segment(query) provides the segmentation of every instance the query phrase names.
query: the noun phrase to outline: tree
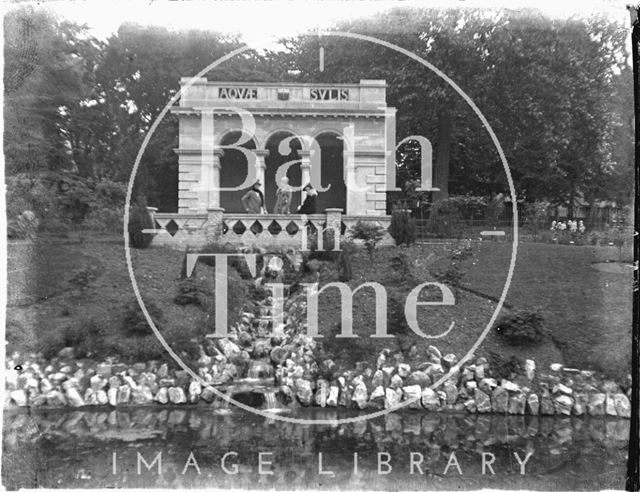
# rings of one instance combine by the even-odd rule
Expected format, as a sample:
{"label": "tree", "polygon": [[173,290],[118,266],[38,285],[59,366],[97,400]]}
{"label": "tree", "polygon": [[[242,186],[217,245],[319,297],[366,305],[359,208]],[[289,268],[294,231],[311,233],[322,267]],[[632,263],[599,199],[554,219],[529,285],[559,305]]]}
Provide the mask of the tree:
{"label": "tree", "polygon": [[4,82],[5,112],[5,124],[4,143],[7,172],[32,172],[43,169],[55,169],[68,168],[73,164],[60,129],[64,124],[65,108],[76,103],[88,89],[83,76],[82,62],[77,53],[76,44],[85,32],[84,28],[68,22],[60,22],[46,11],[29,7],[21,7],[8,13],[4,19],[5,41],[4,53],[5,57]]}
{"label": "tree", "polygon": [[[509,162],[520,200],[545,200],[571,208],[579,195],[591,203],[608,198],[627,204],[632,197],[631,176],[633,114],[624,30],[602,18],[551,20],[534,11],[396,8],[375,17],[339,23],[336,29],[366,34],[397,44],[421,56],[453,79],[476,103],[495,130]],[[8,172],[68,169],[88,177],[127,181],[138,150],[153,121],[179,88],[179,77],[195,75],[214,60],[242,45],[240,39],[204,31],[175,32],[162,28],[125,24],[105,42],[91,37],[86,28],[56,19],[44,9],[20,6],[5,16],[5,152]],[[248,81],[355,82],[365,78],[382,78],[388,81],[387,103],[398,109],[397,140],[416,134],[427,137],[434,145],[435,185],[443,189],[438,198],[451,194],[493,195],[508,192],[504,170],[493,143],[479,119],[451,87],[425,67],[388,48],[366,41],[315,35],[281,40],[284,51],[243,53],[215,69],[208,78]],[[169,210],[177,209],[177,119],[167,114],[146,149],[135,184],[136,191],[147,196],[150,204]],[[397,153],[397,186],[420,177],[419,147],[409,140]],[[319,71],[318,47],[325,47],[324,71]]]}
{"label": "tree", "polygon": [[[614,23],[600,19],[551,20],[534,11],[452,9],[448,10],[396,9],[374,18],[339,24],[337,29],[372,35],[403,47],[426,59],[452,78],[473,100],[490,122],[504,149],[520,197],[530,201],[547,199],[571,207],[577,195],[586,193],[596,181],[620,164],[607,158],[606,141],[612,128],[612,111],[608,106],[615,74],[625,57],[624,34]],[[444,190],[447,168],[449,192],[490,196],[508,191],[504,171],[493,143],[478,118],[451,88],[422,66],[391,50],[368,42],[332,37],[307,36],[283,41],[290,54],[289,64],[300,81],[356,82],[361,78],[385,78],[389,86],[387,96],[388,104],[398,108],[397,134],[399,140],[409,135],[424,135],[433,142],[435,153],[435,184]],[[417,177],[419,158],[415,149],[408,148],[398,153],[399,178]],[[319,71],[316,54],[321,44],[325,50],[324,72]],[[609,193],[599,189],[598,196],[604,199]]]}
{"label": "tree", "polygon": [[[158,27],[144,27],[126,23],[106,42],[95,71],[95,90],[91,103],[98,113],[107,116],[111,131],[95,132],[106,137],[100,146],[110,151],[98,154],[104,159],[98,172],[109,175],[112,179],[127,180],[142,141],[160,112],[180,88],[179,82],[181,77],[193,76],[217,59],[242,45],[238,39],[206,31],[177,32]],[[148,197],[150,204],[169,210],[177,209],[178,161],[173,149],[178,147],[178,132],[177,117],[167,113],[145,150],[136,180],[136,190]],[[249,51],[227,62],[206,76],[223,80],[269,80],[269,74],[262,67],[266,64],[263,56]]]}

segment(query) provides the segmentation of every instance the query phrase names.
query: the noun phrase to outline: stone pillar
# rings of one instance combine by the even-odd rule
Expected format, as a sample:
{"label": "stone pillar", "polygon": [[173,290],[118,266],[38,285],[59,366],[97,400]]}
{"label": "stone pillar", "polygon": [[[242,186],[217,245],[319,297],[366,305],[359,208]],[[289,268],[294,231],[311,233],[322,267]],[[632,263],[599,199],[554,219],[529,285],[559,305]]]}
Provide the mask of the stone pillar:
{"label": "stone pillar", "polygon": [[[311,181],[311,176],[310,172],[311,166],[310,151],[301,150],[298,153],[300,157],[301,165],[300,163],[301,171],[301,187],[303,187]],[[301,190],[301,199],[300,204],[304,203],[305,196],[305,192]]]}
{"label": "stone pillar", "polygon": [[217,242],[221,239],[222,233],[222,228],[224,213],[224,208],[212,207],[207,209],[207,221],[204,227],[204,232],[207,243]]}
{"label": "stone pillar", "polygon": [[221,162],[221,158],[224,154],[224,150],[220,149],[215,149],[213,156],[211,183],[210,182],[211,187],[208,196],[208,200],[207,211],[211,208],[220,208],[220,182]]}
{"label": "stone pillar", "polygon": [[214,150],[215,146],[214,137],[214,117],[212,109],[202,109],[200,116],[201,116],[200,127],[201,132],[200,137],[200,144],[201,148],[200,161],[201,168],[200,175],[198,199],[198,211],[203,212],[210,207],[213,200],[213,195],[215,167],[216,158]]}
{"label": "stone pillar", "polygon": [[343,175],[346,187],[346,214],[354,214],[359,209],[360,197],[361,193],[356,182],[355,159],[354,150],[345,150],[343,153]]}
{"label": "stone pillar", "polygon": [[266,190],[265,176],[266,164],[266,158],[270,151],[261,149],[259,150],[253,150],[253,152],[256,156],[256,172],[257,178],[262,184],[263,194]]}
{"label": "stone pillar", "polygon": [[[337,208],[326,208],[326,231],[333,230],[334,232],[334,241],[333,250],[339,252],[340,248],[341,230],[343,209]],[[325,245],[325,248],[329,245]]]}

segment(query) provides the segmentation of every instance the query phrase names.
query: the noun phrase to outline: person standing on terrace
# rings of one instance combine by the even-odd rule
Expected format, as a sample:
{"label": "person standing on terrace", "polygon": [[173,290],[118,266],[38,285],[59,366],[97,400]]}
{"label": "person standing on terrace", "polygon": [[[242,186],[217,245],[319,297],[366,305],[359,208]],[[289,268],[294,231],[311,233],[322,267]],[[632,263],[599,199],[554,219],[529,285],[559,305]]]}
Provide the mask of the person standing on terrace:
{"label": "person standing on terrace", "polygon": [[246,194],[242,196],[241,200],[244,207],[247,213],[252,214],[266,214],[264,203],[264,196],[260,188],[261,184],[260,180],[257,180],[252,187]]}
{"label": "person standing on terrace", "polygon": [[278,187],[276,194],[276,201],[274,209],[274,214],[290,214],[290,209],[292,194],[291,188],[288,183],[289,183],[289,179],[286,176],[281,179],[281,183]]}
{"label": "person standing on terrace", "polygon": [[306,193],[306,197],[302,205],[298,208],[297,213],[302,214],[317,214],[317,201],[318,195],[316,191],[311,184],[307,184],[303,189]]}

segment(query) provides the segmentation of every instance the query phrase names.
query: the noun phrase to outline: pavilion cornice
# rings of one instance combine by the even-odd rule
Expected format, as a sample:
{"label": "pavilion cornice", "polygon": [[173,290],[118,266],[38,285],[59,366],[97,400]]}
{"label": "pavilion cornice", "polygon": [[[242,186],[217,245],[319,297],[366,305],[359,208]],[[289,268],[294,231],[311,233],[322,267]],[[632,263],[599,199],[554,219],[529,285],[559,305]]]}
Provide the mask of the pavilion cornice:
{"label": "pavilion cornice", "polygon": [[[320,109],[304,110],[284,110],[281,108],[257,108],[255,109],[243,108],[249,112],[255,117],[271,117],[294,118],[342,118],[346,117],[353,118],[385,118],[385,110],[364,110],[360,109],[356,110],[324,110]],[[219,108],[199,108],[175,107],[171,109],[172,113],[183,116],[200,116],[204,111],[211,110],[216,117],[233,117],[239,115],[236,111]]]}
{"label": "pavilion cornice", "polygon": [[[380,157],[384,158],[387,154],[384,149],[374,149],[370,150],[343,151],[346,156],[351,154],[356,157]],[[204,149],[198,148],[174,148],[173,150],[177,155],[192,156],[200,156],[205,154]],[[252,152],[263,155],[268,152],[264,149],[250,149]],[[217,148],[214,151],[216,155],[220,156],[224,155],[224,150]],[[300,153],[308,152],[310,151],[297,151]]]}

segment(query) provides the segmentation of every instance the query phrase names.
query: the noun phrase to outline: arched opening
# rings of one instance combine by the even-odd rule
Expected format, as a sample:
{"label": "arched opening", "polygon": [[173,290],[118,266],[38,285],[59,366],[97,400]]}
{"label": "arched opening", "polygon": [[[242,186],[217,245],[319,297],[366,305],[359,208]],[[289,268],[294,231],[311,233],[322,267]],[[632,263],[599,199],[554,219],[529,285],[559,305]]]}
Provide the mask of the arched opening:
{"label": "arched opening", "polygon": [[[276,192],[278,188],[276,180],[276,174],[277,170],[282,164],[293,161],[298,161],[298,163],[294,164],[288,168],[287,173],[289,180],[289,184],[294,187],[301,186],[301,174],[299,150],[302,148],[299,138],[293,138],[285,148],[279,149],[281,142],[286,138],[295,136],[292,132],[282,131],[273,134],[267,141],[265,147],[269,151],[265,161],[266,166],[265,173],[265,182],[264,186],[266,207],[268,213],[273,213],[276,200]],[[294,192],[292,195],[292,201],[290,209],[291,213],[295,213],[296,208],[300,205],[300,192]]]}
{"label": "arched opening", "polygon": [[323,213],[326,208],[341,208],[346,214],[346,185],[343,172],[344,166],[343,154],[344,150],[344,143],[341,137],[332,132],[326,132],[315,137],[321,149],[321,182],[323,187],[331,186],[327,191],[319,192],[318,203],[318,211]]}
{"label": "arched opening", "polygon": [[396,148],[396,168],[395,185],[399,190],[386,192],[387,205],[386,213],[390,214],[397,209],[410,210],[413,217],[423,219],[428,213],[429,205],[432,201],[433,193],[415,191],[422,185],[422,161],[424,152],[431,152],[427,147],[422,148],[424,143],[414,138],[408,138],[401,141]]}
{"label": "arched opening", "polygon": [[[224,154],[220,159],[220,184],[222,188],[237,187],[243,183],[247,175],[248,170],[246,157],[240,150],[232,149],[224,149]],[[227,213],[241,213],[245,212],[244,208],[241,202],[241,197],[245,194],[247,190],[224,191],[220,191],[220,205]],[[221,140],[220,145],[233,145],[241,140],[242,133],[239,131],[234,131],[225,135]],[[239,146],[252,150],[256,149],[255,140],[251,139]]]}

